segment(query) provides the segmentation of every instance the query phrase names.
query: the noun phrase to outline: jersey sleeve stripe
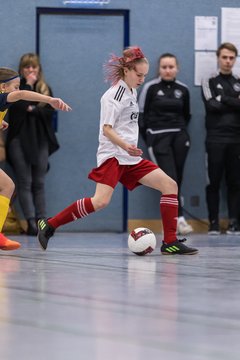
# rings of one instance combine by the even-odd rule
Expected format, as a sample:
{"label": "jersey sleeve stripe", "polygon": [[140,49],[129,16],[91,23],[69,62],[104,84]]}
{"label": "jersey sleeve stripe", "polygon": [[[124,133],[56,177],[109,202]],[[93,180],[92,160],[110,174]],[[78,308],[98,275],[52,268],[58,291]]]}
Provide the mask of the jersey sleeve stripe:
{"label": "jersey sleeve stripe", "polygon": [[202,86],[203,94],[206,100],[210,100],[212,98],[211,89],[210,91],[209,81],[206,79],[205,78],[202,82]]}
{"label": "jersey sleeve stripe", "polygon": [[119,86],[119,87],[115,95],[114,100],[116,100],[120,102],[124,93],[126,89],[122,86]]}

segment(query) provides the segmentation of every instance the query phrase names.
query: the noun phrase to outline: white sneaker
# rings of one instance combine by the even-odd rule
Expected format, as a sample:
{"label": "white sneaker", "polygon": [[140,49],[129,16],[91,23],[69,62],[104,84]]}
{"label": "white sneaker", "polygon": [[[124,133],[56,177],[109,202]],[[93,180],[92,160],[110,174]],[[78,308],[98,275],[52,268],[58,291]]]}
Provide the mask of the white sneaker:
{"label": "white sneaker", "polygon": [[178,218],[177,223],[177,233],[181,235],[185,235],[190,233],[193,232],[193,227],[189,224],[186,222],[185,218],[181,216],[181,217]]}

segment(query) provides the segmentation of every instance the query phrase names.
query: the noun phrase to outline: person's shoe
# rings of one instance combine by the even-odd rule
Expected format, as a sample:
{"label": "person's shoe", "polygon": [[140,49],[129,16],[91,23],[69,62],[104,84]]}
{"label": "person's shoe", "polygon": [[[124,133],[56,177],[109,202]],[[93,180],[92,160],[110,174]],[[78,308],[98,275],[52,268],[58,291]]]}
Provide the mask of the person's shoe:
{"label": "person's shoe", "polygon": [[27,220],[28,227],[27,230],[27,235],[32,236],[36,236],[38,232],[38,230],[35,218],[31,218]]}
{"label": "person's shoe", "polygon": [[221,232],[220,231],[219,223],[216,221],[211,221],[209,227],[208,234],[211,235],[220,235]]}
{"label": "person's shoe", "polygon": [[177,223],[177,234],[184,235],[186,235],[192,232],[193,232],[193,227],[189,224],[188,224],[183,216],[182,216],[178,218]]}
{"label": "person's shoe", "polygon": [[230,221],[228,228],[226,232],[226,234],[231,235],[240,235],[240,229],[238,224],[236,220],[232,220],[234,221]]}
{"label": "person's shoe", "polygon": [[9,250],[15,250],[19,248],[20,248],[21,244],[18,242],[11,240],[7,238],[1,233],[0,234],[0,250],[8,251]]}
{"label": "person's shoe", "polygon": [[163,242],[161,248],[161,253],[164,255],[193,255],[198,253],[198,249],[194,248],[190,248],[182,243],[186,241],[186,239],[177,239],[177,240],[173,242],[168,244]]}
{"label": "person's shoe", "polygon": [[55,229],[50,225],[46,219],[40,219],[38,222],[38,239],[41,246],[43,250],[46,250],[47,248],[49,239],[54,235]]}

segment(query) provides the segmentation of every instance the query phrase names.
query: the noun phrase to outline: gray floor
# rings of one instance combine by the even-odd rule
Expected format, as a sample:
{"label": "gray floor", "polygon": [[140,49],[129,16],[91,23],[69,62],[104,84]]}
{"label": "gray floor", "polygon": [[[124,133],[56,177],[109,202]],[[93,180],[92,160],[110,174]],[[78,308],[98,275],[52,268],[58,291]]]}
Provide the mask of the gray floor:
{"label": "gray floor", "polygon": [[196,235],[192,235],[188,242],[201,250],[198,256],[163,256],[159,254],[159,246],[150,256],[138,257],[127,250],[127,234],[57,233],[51,241],[47,252],[41,251],[34,237],[11,237],[21,241],[23,248],[14,252],[1,252],[0,291],[1,310],[0,315],[0,360],[147,360],[157,359],[170,360],[231,360],[240,359],[240,237]]}

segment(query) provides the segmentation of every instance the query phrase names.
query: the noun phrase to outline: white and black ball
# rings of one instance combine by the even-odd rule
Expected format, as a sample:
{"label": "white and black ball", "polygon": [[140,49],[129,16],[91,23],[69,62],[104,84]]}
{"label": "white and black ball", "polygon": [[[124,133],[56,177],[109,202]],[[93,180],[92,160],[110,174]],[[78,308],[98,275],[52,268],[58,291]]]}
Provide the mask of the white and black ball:
{"label": "white and black ball", "polygon": [[134,229],[129,235],[128,238],[128,244],[129,250],[133,252],[135,254],[141,256],[148,254],[150,254],[155,249],[156,245],[156,238],[154,234],[150,229],[142,227]]}

